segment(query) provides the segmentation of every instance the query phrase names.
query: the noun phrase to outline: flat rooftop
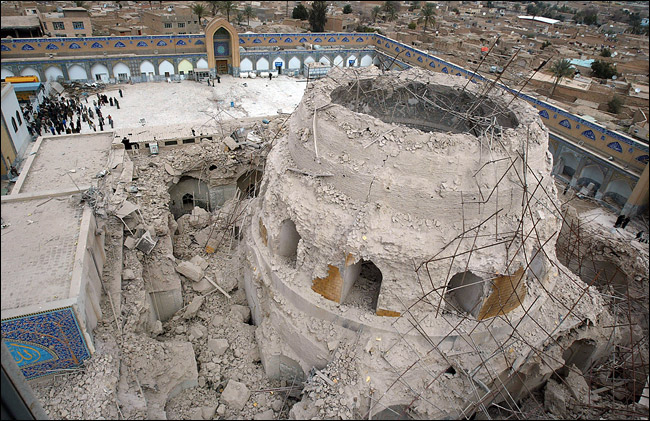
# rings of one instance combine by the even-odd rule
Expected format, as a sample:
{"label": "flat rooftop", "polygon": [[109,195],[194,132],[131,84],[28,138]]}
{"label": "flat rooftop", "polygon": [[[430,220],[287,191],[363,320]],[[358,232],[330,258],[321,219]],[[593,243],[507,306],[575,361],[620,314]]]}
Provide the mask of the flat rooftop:
{"label": "flat rooftop", "polygon": [[19,193],[29,193],[54,190],[73,190],[78,186],[89,184],[92,178],[106,166],[113,136],[110,131],[91,135],[76,135],[43,137],[42,142],[21,188]]}
{"label": "flat rooftop", "polygon": [[80,203],[71,204],[69,196],[24,201],[2,202],[1,209],[3,224],[11,224],[0,231],[2,253],[0,253],[1,293],[1,307],[2,311],[34,305],[41,305],[45,303],[69,298],[75,253],[83,211],[83,207]]}

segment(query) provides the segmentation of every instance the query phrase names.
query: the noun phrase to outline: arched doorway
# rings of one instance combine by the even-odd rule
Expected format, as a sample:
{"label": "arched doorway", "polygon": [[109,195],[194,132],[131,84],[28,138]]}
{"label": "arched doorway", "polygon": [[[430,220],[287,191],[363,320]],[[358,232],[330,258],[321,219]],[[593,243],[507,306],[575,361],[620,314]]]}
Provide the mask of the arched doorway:
{"label": "arched doorway", "polygon": [[220,74],[238,74],[240,61],[238,40],[239,38],[236,30],[228,21],[222,18],[216,18],[207,25],[205,32],[206,34],[206,42],[208,57],[208,67],[214,69]]}
{"label": "arched doorway", "polygon": [[64,78],[64,75],[62,71],[59,67],[55,66],[49,66],[45,71],[45,76],[47,81],[56,81],[60,78]]}
{"label": "arched doorway", "polygon": [[3,68],[1,70],[1,79],[6,79],[4,78],[14,76],[14,74],[11,70]]}
{"label": "arched doorway", "polygon": [[68,73],[70,80],[86,80],[89,78],[85,69],[79,65],[73,65],[69,68],[68,69]]}
{"label": "arched doorway", "polygon": [[113,71],[114,77],[121,81],[125,81],[129,79],[131,75],[129,67],[125,64],[121,62],[113,66]]}
{"label": "arched doorway", "polygon": [[187,60],[185,59],[178,63],[178,70],[179,74],[184,75],[188,75],[192,73],[193,69],[192,64]]}

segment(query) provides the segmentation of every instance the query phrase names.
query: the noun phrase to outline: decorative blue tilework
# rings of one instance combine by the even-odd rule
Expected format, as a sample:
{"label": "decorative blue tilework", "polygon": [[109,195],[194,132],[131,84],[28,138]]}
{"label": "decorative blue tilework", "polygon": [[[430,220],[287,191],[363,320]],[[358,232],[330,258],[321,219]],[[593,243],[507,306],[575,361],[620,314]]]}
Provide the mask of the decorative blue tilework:
{"label": "decorative blue tilework", "polygon": [[422,56],[418,56],[417,59],[418,62],[423,62],[423,60]]}
{"label": "decorative blue tilework", "polygon": [[133,43],[132,39],[130,42],[129,40],[129,44],[133,44]]}
{"label": "decorative blue tilework", "polygon": [[571,124],[568,119],[565,119],[561,121],[560,120],[559,125],[564,127],[568,129],[571,129]]}
{"label": "decorative blue tilework", "polygon": [[348,37],[343,37],[341,41],[346,43],[350,42]]}
{"label": "decorative blue tilework", "polygon": [[103,46],[98,42],[94,42],[91,46],[91,48],[103,48]]}
{"label": "decorative blue tilework", "polygon": [[259,38],[255,38],[253,41],[253,43],[258,44],[262,42]]}
{"label": "decorative blue tilework", "polygon": [[622,152],[622,148],[620,144],[621,143],[615,142],[611,142],[606,146],[618,152]]}
{"label": "decorative blue tilework", "polygon": [[377,41],[377,44],[381,44],[381,40],[379,38]]}
{"label": "decorative blue tilework", "polygon": [[557,114],[554,114],[553,117],[553,119],[557,119]]}
{"label": "decorative blue tilework", "polygon": [[601,140],[605,140],[606,138],[603,134],[601,137]]}
{"label": "decorative blue tilework", "polygon": [[580,124],[576,124],[576,129],[579,129],[580,128]]}
{"label": "decorative blue tilework", "polygon": [[5,44],[1,45],[1,51],[11,51],[11,49],[5,45],[3,45]]}
{"label": "decorative blue tilework", "polygon": [[[197,40],[195,43],[195,45],[204,45],[204,42],[201,40]],[[240,44],[242,40],[240,38]]]}
{"label": "decorative blue tilework", "polygon": [[186,42],[185,41],[181,39],[182,40],[178,40],[176,43],[176,45],[182,46],[186,45]]}
{"label": "decorative blue tilework", "polygon": [[461,74],[459,71],[457,74],[456,72],[456,76],[461,76]]}
{"label": "decorative blue tilework", "polygon": [[167,43],[163,40],[159,40],[161,41],[158,41],[156,45],[159,46],[167,46]]}
{"label": "decorative blue tilework", "polygon": [[582,131],[582,135],[592,140],[596,140],[595,137],[595,136],[592,130],[587,130],[583,132]]}
{"label": "decorative blue tilework", "polygon": [[336,39],[334,37],[330,37],[328,40],[328,42],[336,42]]}
{"label": "decorative blue tilework", "polygon": [[119,41],[116,43],[115,43],[114,47],[117,48],[124,48],[125,46],[125,44],[123,42]]}
{"label": "decorative blue tilework", "polygon": [[75,43],[71,43],[69,47],[67,48],[72,49],[79,49],[81,48],[79,44]]}
{"label": "decorative blue tilework", "polygon": [[288,37],[284,39],[284,42],[287,43],[291,43],[293,42],[292,38]]}
{"label": "decorative blue tilework", "polygon": [[636,160],[645,164],[648,164],[649,160],[649,155],[642,155],[635,158]]}
{"label": "decorative blue tilework", "polygon": [[135,45],[138,47],[148,47],[148,44],[144,41],[140,41]]}
{"label": "decorative blue tilework", "polygon": [[300,43],[304,43],[307,42],[307,39],[303,37],[303,39],[302,37],[299,41]]}
{"label": "decorative blue tilework", "polygon": [[56,44],[51,43],[46,46],[46,50],[57,50],[60,48],[55,45]]}
{"label": "decorative blue tilework", "polygon": [[634,148],[629,148],[628,151],[630,153],[632,153],[634,150]]}
{"label": "decorative blue tilework", "polygon": [[278,42],[277,39],[273,38],[270,38],[268,42],[272,44],[274,44]]}
{"label": "decorative blue tilework", "polygon": [[539,114],[542,118],[549,119],[549,115],[547,111],[545,110],[541,110],[539,113]]}
{"label": "decorative blue tilework", "polygon": [[435,62],[431,61],[429,64],[430,67],[435,68]]}
{"label": "decorative blue tilework", "polygon": [[2,338],[14,359],[26,378],[30,379],[46,375],[61,369],[67,369],[79,366],[86,359],[91,356],[84,339],[72,308],[68,307],[60,309],[6,320],[2,320]]}
{"label": "decorative blue tilework", "polygon": [[449,73],[447,67],[443,67],[442,69],[442,73],[448,74]]}
{"label": "decorative blue tilework", "polygon": [[31,46],[32,45],[26,44],[21,48],[21,50],[30,51],[35,49]]}
{"label": "decorative blue tilework", "polygon": [[322,42],[322,39],[320,37],[317,37],[312,41],[316,43],[316,42],[318,43]]}
{"label": "decorative blue tilework", "polygon": [[[356,40],[356,42],[364,42],[364,39],[362,37],[358,37]],[[379,40],[378,43],[381,43]]]}
{"label": "decorative blue tilework", "polygon": [[411,57],[411,53],[408,51],[404,54],[408,57]]}

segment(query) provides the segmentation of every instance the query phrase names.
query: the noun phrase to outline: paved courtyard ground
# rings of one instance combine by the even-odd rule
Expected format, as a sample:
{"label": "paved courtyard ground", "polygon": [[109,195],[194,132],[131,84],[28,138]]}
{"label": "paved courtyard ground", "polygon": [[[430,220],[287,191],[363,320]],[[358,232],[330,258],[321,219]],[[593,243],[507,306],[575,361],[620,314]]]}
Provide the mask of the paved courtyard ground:
{"label": "paved courtyard ground", "polygon": [[[306,80],[281,75],[271,80],[267,78],[243,79],[230,76],[221,76],[221,82],[212,87],[206,84],[187,80],[179,83],[155,82],[134,84],[108,85],[103,94],[119,99],[120,109],[110,105],[102,107],[102,112],[105,118],[110,114],[115,122],[115,128],[143,127],[139,120],[145,118],[144,127],[176,125],[181,124],[194,128],[198,132],[205,126],[212,125],[215,118],[224,119],[275,115],[279,112],[291,113],[300,101],[306,86]],[[82,133],[94,132],[86,124],[82,123]],[[90,106],[97,95],[89,95],[88,99]],[[124,96],[120,99],[118,89],[122,89]]]}

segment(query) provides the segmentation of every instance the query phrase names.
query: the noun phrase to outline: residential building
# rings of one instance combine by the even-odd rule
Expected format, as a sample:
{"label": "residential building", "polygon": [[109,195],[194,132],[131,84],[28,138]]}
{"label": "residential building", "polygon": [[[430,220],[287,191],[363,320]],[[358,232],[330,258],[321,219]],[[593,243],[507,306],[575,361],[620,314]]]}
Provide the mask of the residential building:
{"label": "residential building", "polygon": [[169,7],[163,10],[145,10],[142,14],[142,24],[148,27],[153,34],[182,34],[197,34],[203,32],[197,17],[189,7],[177,6],[175,7]]}
{"label": "residential building", "polygon": [[91,19],[88,10],[82,7],[75,7],[71,8],[63,8],[61,12],[52,12],[39,14],[45,32],[48,36],[55,37],[84,37],[93,35]]}
{"label": "residential building", "polygon": [[43,37],[43,31],[38,16],[5,16],[4,14],[0,20],[1,31],[0,36],[3,38],[10,36],[16,38],[26,38]]}

